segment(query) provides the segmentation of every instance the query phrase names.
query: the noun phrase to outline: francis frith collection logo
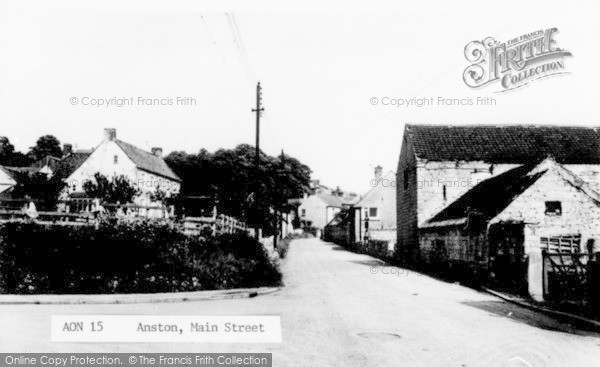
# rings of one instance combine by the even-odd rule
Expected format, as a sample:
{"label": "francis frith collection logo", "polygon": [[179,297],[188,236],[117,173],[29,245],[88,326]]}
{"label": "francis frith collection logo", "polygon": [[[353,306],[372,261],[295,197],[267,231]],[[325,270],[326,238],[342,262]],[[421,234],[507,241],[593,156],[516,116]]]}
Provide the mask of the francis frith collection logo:
{"label": "francis frith collection logo", "polygon": [[501,43],[490,37],[480,41],[473,41],[466,45],[464,52],[467,60],[472,64],[465,69],[463,75],[464,82],[471,88],[477,88],[497,83],[503,88],[499,91],[512,90],[527,85],[535,80],[550,76],[558,75],[566,73],[564,58],[573,55],[568,51],[557,47],[555,36],[558,32],[558,28],[550,28],[545,30],[541,29]]}

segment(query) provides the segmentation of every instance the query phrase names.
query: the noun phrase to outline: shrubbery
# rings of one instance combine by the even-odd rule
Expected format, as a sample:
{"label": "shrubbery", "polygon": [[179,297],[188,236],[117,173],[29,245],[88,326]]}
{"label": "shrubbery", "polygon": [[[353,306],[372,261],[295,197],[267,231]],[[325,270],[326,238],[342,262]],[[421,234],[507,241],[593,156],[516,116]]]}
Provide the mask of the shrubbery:
{"label": "shrubbery", "polygon": [[391,256],[388,255],[388,242],[386,241],[370,239],[367,243],[363,245],[363,251],[368,254],[375,257],[382,259],[387,259]]}
{"label": "shrubbery", "polygon": [[145,221],[126,222],[113,220],[102,223],[99,228],[90,227],[52,226],[29,223],[7,223],[0,226],[0,293],[36,294],[41,293],[145,293],[224,289],[280,285],[281,275],[276,267],[270,261],[261,244],[246,236],[225,236],[204,240],[186,236],[171,225]]}

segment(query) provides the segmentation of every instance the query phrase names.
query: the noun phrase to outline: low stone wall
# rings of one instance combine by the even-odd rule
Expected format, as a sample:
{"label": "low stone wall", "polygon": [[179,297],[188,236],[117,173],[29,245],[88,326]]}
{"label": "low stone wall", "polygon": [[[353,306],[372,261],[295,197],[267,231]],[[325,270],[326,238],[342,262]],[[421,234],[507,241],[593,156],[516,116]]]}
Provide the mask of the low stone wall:
{"label": "low stone wall", "polygon": [[378,241],[385,242],[387,247],[386,251],[386,256],[393,255],[394,249],[396,243],[397,233],[396,229],[374,230],[370,230],[369,235],[370,233],[370,240],[374,240]]}
{"label": "low stone wall", "polygon": [[386,259],[390,258],[393,253],[390,253],[389,248],[389,241],[375,240],[373,239],[361,245],[362,250],[366,253],[372,256],[382,259]]}

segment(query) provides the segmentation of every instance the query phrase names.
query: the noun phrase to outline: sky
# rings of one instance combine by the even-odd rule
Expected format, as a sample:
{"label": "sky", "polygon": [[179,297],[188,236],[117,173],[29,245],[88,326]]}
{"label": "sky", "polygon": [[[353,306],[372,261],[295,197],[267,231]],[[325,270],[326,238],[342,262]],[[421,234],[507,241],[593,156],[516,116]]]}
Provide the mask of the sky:
{"label": "sky", "polygon": [[[402,4],[390,1],[349,2],[331,1],[182,1],[88,2],[78,1],[32,2],[0,1],[0,135],[8,137],[18,150],[27,151],[41,135],[50,134],[81,149],[93,148],[101,141],[104,128],[116,128],[118,137],[141,148],[162,147],[166,154],[177,149],[196,154],[202,148],[212,151],[245,143],[254,145],[256,82],[261,81],[264,111],[261,123],[261,150],[274,156],[283,150],[309,166],[322,183],[361,194],[369,190],[374,167],[381,164],[385,171],[396,170],[405,123],[450,124],[525,124],[600,125],[600,74],[599,3],[591,1],[544,1],[524,2],[510,0],[496,3],[431,1]],[[565,60],[567,74],[539,80],[518,90],[500,93],[498,84],[473,90],[463,82],[463,70],[470,65],[463,52],[469,42],[491,37],[502,42],[541,29],[554,27],[560,31],[555,36],[558,46],[574,54]],[[383,106],[384,100],[434,97],[460,99],[494,97],[495,106]],[[91,105],[95,101],[133,99],[132,104],[120,107]],[[141,105],[144,99],[172,100],[173,105]],[[195,105],[177,105],[177,97],[194,98]]]}

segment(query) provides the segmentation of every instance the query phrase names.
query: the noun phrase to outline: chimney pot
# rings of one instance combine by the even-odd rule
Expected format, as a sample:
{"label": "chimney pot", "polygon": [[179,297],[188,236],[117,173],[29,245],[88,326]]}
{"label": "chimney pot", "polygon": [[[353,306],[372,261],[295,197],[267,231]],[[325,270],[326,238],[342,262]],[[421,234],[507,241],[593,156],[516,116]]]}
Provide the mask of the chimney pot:
{"label": "chimney pot", "polygon": [[382,166],[379,166],[379,165],[375,167],[374,172],[375,178],[376,180],[380,180],[382,178],[382,174],[383,170]]}
{"label": "chimney pot", "polygon": [[64,144],[63,147],[63,156],[65,156],[65,157],[71,154],[72,152],[73,147],[72,144]]}
{"label": "chimney pot", "polygon": [[162,148],[156,147],[154,148],[151,149],[152,154],[160,158],[162,158]]}
{"label": "chimney pot", "polygon": [[104,140],[109,141],[114,141],[116,138],[116,129],[112,128],[105,128],[104,131]]}

